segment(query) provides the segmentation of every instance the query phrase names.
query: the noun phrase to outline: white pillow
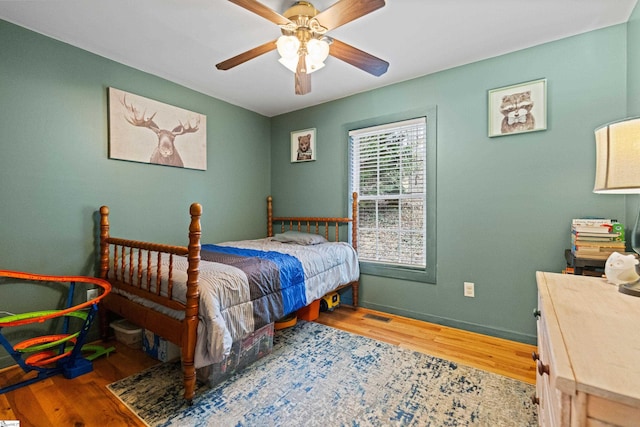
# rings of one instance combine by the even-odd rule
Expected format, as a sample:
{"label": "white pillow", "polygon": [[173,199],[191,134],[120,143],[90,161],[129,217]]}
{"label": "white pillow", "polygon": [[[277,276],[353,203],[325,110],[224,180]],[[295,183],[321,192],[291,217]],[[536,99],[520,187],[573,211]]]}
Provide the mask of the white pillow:
{"label": "white pillow", "polygon": [[279,242],[286,243],[293,243],[301,245],[312,245],[324,243],[329,242],[323,236],[316,234],[307,233],[289,230],[281,234],[276,234],[272,239]]}

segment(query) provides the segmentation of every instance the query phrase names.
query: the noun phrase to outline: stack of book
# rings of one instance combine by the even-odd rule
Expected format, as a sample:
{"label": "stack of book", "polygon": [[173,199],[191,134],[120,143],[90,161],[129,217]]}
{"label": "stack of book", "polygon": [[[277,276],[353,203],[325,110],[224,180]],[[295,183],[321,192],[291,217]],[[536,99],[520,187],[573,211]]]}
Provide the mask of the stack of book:
{"label": "stack of book", "polygon": [[571,249],[573,254],[576,258],[606,260],[613,252],[624,253],[626,249],[624,231],[624,226],[616,221],[611,219],[600,219],[581,218],[572,220],[571,233]]}

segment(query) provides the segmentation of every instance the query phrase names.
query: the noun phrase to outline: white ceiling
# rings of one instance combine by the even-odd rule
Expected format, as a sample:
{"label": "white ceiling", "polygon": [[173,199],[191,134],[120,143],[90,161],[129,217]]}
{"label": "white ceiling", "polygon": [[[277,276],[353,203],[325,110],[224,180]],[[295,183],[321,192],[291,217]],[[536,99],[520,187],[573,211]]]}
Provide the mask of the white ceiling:
{"label": "white ceiling", "polygon": [[[121,63],[177,83],[197,91],[270,117],[402,81],[551,41],[627,21],[638,0],[389,0],[383,8],[329,32],[330,36],[390,62],[388,73],[377,78],[331,56],[326,62],[326,67],[311,75],[312,91],[306,95],[294,95],[294,75],[279,63],[277,52],[273,51],[226,71],[216,70],[215,64],[278,37],[281,33],[276,25],[259,16],[224,0],[0,0],[0,18]],[[293,4],[293,0],[262,0],[263,4],[281,13]],[[337,0],[314,0],[313,5],[321,11],[334,4]]]}

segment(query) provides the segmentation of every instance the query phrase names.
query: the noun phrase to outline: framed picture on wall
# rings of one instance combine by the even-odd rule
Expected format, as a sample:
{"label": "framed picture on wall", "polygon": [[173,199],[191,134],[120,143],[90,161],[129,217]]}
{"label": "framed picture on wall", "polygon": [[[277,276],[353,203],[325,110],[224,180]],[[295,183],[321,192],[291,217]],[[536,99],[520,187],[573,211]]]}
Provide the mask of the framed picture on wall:
{"label": "framed picture on wall", "polygon": [[316,129],[312,128],[310,129],[300,130],[291,132],[291,162],[299,162],[312,161],[316,160]]}
{"label": "framed picture on wall", "polygon": [[206,115],[200,114],[110,87],[109,92],[109,158],[130,161],[201,170],[207,170],[207,142]]}
{"label": "framed picture on wall", "polygon": [[547,128],[546,109],[546,78],[495,89],[488,91],[488,136],[492,137],[544,130]]}

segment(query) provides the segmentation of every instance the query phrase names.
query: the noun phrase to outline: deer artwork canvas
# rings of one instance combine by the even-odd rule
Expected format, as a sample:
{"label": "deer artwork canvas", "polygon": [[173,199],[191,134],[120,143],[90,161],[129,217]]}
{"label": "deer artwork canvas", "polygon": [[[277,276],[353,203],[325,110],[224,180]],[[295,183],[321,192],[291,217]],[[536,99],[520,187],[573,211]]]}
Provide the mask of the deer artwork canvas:
{"label": "deer artwork canvas", "polygon": [[206,170],[206,116],[113,88],[109,88],[109,158],[201,170]]}

